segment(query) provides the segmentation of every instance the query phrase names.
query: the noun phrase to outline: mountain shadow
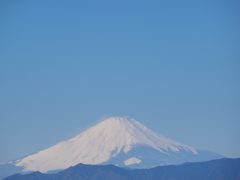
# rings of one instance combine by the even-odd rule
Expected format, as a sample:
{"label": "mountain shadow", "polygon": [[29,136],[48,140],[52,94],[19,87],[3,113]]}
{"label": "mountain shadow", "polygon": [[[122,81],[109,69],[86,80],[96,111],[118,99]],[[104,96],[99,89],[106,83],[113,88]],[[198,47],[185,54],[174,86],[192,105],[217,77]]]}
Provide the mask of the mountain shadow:
{"label": "mountain shadow", "polygon": [[218,160],[214,160],[203,162],[190,163],[186,163],[179,165],[161,166],[149,169],[128,169],[120,168],[116,166],[112,165],[89,165],[79,164],[62,171],[55,174],[45,174],[38,172],[23,175],[21,174],[16,174],[6,178],[3,180],[240,180],[240,158],[232,159],[226,158]]}

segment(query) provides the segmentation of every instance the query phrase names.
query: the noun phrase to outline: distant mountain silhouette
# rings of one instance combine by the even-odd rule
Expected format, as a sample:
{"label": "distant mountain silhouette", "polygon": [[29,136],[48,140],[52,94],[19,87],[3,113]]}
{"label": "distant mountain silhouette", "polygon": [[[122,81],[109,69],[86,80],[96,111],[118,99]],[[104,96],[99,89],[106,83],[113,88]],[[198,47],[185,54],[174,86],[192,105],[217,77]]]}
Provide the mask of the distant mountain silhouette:
{"label": "distant mountain silhouette", "polygon": [[213,160],[204,162],[186,163],[181,165],[177,165],[161,166],[149,169],[128,169],[120,168],[116,166],[112,165],[89,165],[79,164],[75,166],[62,171],[55,174],[45,174],[38,172],[23,175],[19,174],[13,175],[4,179],[5,180],[240,180],[240,158],[233,159],[224,158],[219,160]]}
{"label": "distant mountain silhouette", "polygon": [[17,173],[25,173],[38,171],[44,173],[63,170],[76,165],[80,163],[94,165],[105,165],[112,164],[119,167],[138,168],[144,169],[167,165],[177,165],[186,162],[201,162],[210,160],[223,158],[222,156],[216,153],[204,150],[199,150],[187,145],[178,142],[161,135],[149,129],[145,126],[132,118],[124,117],[111,117],[88,129],[69,140],[60,142],[55,145],[31,155],[25,157],[20,159],[2,163],[0,165],[0,179],[4,178]]}
{"label": "distant mountain silhouette", "polygon": [[192,162],[199,162],[223,158],[222,156],[216,153],[208,151],[199,150],[184,144],[182,144],[152,131],[142,124],[132,118],[124,117],[111,117],[92,127],[81,133],[68,141],[63,141],[51,147],[12,163],[16,166],[23,166],[25,171],[38,171],[44,173],[54,170],[65,169],[69,167],[74,166],[80,163],[95,165],[103,165],[112,164],[120,167],[139,168],[152,168],[157,166],[182,164],[187,161]]}

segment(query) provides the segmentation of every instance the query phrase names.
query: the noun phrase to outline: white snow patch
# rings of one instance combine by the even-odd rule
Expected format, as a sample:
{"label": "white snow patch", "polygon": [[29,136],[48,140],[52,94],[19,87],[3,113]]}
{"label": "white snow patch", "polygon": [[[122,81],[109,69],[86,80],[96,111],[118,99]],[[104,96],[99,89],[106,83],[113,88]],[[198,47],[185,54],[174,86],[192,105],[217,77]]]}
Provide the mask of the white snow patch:
{"label": "white snow patch", "polygon": [[133,157],[129,159],[125,161],[124,160],[124,164],[127,166],[134,164],[138,164],[143,161],[135,157]]}

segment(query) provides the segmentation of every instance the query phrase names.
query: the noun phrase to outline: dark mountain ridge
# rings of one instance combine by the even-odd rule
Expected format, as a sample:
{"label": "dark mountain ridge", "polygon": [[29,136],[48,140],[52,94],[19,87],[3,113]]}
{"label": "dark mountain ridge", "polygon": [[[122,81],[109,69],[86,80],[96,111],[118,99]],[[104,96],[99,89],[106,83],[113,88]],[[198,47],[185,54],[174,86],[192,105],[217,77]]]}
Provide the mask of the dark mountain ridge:
{"label": "dark mountain ridge", "polygon": [[232,159],[226,158],[218,160],[213,160],[204,162],[186,163],[179,165],[159,166],[154,168],[148,169],[128,169],[120,168],[116,166],[112,165],[89,165],[79,164],[62,171],[55,174],[44,174],[39,172],[35,172],[28,174],[23,175],[21,174],[16,174],[8,177],[3,180],[240,180],[240,158]]}

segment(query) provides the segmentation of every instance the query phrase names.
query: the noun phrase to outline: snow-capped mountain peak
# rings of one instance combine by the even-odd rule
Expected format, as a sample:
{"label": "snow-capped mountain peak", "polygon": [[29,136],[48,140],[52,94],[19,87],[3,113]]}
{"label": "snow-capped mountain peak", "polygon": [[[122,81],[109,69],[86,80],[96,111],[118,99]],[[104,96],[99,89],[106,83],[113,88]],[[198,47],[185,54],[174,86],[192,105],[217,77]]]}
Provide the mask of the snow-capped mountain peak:
{"label": "snow-capped mountain peak", "polygon": [[132,166],[136,165],[136,167],[150,167],[158,165],[171,164],[176,164],[193,159],[199,156],[199,151],[189,146],[182,144],[158,134],[158,133],[152,131],[134,119],[126,117],[111,117],[90,128],[82,133],[71,139],[70,140],[61,142],[49,148],[19,160],[16,164],[16,166],[23,166],[25,171],[38,171],[45,172],[58,169],[65,169],[80,163],[87,164],[117,164],[120,166]]}
{"label": "snow-capped mountain peak", "polygon": [[120,152],[121,148],[126,154],[133,146],[140,145],[144,145],[149,146],[162,152],[164,150],[179,151],[178,147],[179,148],[191,151],[196,154],[197,152],[195,149],[164,137],[152,131],[137,121],[131,118],[125,117],[111,117],[86,131],[75,138],[71,139],[71,141],[76,141],[84,135],[88,135],[90,136],[97,135],[97,137],[102,139],[101,143],[104,142],[106,147],[117,147],[117,152]]}

